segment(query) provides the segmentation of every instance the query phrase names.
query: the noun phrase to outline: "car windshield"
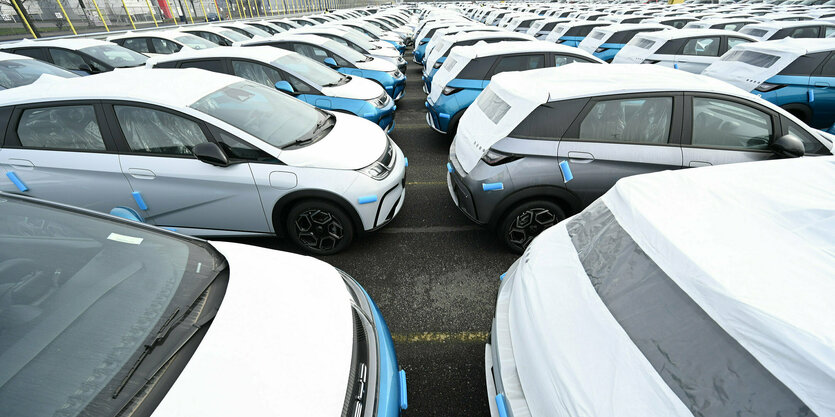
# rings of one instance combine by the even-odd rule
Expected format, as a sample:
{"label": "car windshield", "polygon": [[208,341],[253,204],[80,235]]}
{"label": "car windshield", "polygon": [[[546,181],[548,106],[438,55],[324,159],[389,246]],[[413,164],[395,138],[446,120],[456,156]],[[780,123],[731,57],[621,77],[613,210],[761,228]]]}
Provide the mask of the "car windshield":
{"label": "car windshield", "polygon": [[324,120],[328,118],[327,114],[295,98],[263,85],[248,81],[243,81],[222,88],[202,98],[190,106],[195,109],[230,124],[275,147],[282,148],[296,144],[312,142]]}
{"label": "car windshield", "polygon": [[102,45],[83,48],[79,50],[104,63],[115,68],[134,67],[143,65],[147,61],[148,57],[136,52],[118,45],[113,44],[111,45]]}
{"label": "car windshield", "polygon": [[250,25],[246,25],[246,26],[242,28],[244,30],[252,34],[263,37],[268,38],[270,38],[272,35],[264,30],[254,26]]}
{"label": "car windshield", "polygon": [[300,75],[314,83],[325,87],[343,84],[347,77],[336,71],[309,58],[296,54],[288,54],[277,59],[272,63],[278,67],[287,70],[292,73],[296,73]]}
{"label": "car windshield", "polygon": [[322,44],[323,47],[329,50],[338,55],[344,59],[350,62],[363,62],[368,61],[370,57],[369,57],[335,41],[329,40]]}
{"label": "car windshield", "polygon": [[245,41],[249,39],[249,38],[232,30],[228,29],[223,29],[218,31],[218,33],[229,39],[233,41]]}
{"label": "car windshield", "polygon": [[[166,360],[188,339],[184,334],[185,315],[178,315],[173,330],[155,353],[167,356],[147,361],[130,376],[130,370],[165,321],[181,308],[183,313],[198,300],[206,288],[225,267],[225,260],[208,244],[125,222],[8,195],[0,194],[0,351],[0,408],[4,416],[41,416],[116,415],[146,383]],[[130,383],[119,396],[113,394],[124,378]]]}
{"label": "car windshield", "polygon": [[8,89],[30,84],[34,82],[42,75],[47,74],[65,78],[78,77],[75,74],[55,66],[33,59],[14,59],[10,60],[0,61],[0,86],[4,89]]}
{"label": "car windshield", "polygon": [[369,37],[365,35],[359,33],[354,29],[349,29],[344,32],[343,37],[349,41],[355,44],[366,51],[369,51],[379,49],[380,47],[375,45],[369,41]]}
{"label": "car windshield", "polygon": [[175,40],[193,49],[198,50],[213,48],[218,47],[219,45],[197,36],[193,35],[183,35],[175,38]]}

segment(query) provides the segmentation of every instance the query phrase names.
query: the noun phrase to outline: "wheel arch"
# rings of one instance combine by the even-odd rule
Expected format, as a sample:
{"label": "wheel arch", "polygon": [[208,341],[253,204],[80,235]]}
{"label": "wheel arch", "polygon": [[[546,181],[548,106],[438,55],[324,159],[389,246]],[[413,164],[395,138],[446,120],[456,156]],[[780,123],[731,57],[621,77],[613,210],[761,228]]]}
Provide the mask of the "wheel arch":
{"label": "wheel arch", "polygon": [[515,207],[526,202],[534,200],[548,200],[558,205],[567,217],[577,213],[583,208],[580,199],[572,192],[564,188],[553,186],[533,186],[518,191],[506,197],[498,203],[488,223],[491,230],[497,230],[501,222],[508,213]]}
{"label": "wheel arch", "polygon": [[364,233],[364,227],[361,219],[359,215],[352,205],[343,197],[335,193],[324,190],[299,190],[290,193],[280,198],[274,205],[271,215],[274,230],[277,236],[284,237],[286,232],[283,229],[283,221],[286,217],[291,207],[302,201],[309,200],[324,200],[335,204],[346,212],[350,218],[355,231],[355,236]]}
{"label": "wheel arch", "polygon": [[790,103],[779,106],[783,109],[787,111],[808,125],[811,121],[813,116],[813,111],[809,105],[802,103]]}

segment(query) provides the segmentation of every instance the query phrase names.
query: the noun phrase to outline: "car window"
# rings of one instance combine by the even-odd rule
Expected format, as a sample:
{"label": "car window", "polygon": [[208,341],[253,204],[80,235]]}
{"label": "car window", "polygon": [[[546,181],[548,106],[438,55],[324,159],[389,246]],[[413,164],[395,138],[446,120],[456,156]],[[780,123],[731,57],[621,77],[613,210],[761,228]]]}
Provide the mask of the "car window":
{"label": "car window", "polygon": [[681,55],[702,56],[719,56],[720,37],[707,37],[705,38],[698,38],[690,39],[686,42]]}
{"label": "car window", "polygon": [[196,145],[208,141],[199,125],[195,122],[168,112],[142,107],[118,105],[114,107],[120,126],[131,150],[138,153],[166,154],[171,155],[191,155],[191,149]]}
{"label": "car window", "polygon": [[211,126],[210,129],[214,137],[218,142],[218,144],[229,158],[242,161],[261,162],[277,162],[277,159],[273,157],[264,151],[251,145],[236,137],[218,128]]}
{"label": "car window", "polygon": [[821,69],[821,76],[826,77],[835,77],[835,54],[833,54],[825,63]]}
{"label": "car window", "polygon": [[71,70],[78,70],[87,63],[82,56],[74,52],[61,49],[50,48],[50,53],[55,64],[56,65]]}
{"label": "car window", "polygon": [[0,90],[4,89],[13,88],[33,83],[43,75],[47,74],[65,78],[71,78],[78,77],[78,75],[56,66],[39,60],[24,58],[12,59],[0,61]]}
{"label": "car window", "polygon": [[141,53],[145,53],[150,52],[148,47],[147,38],[127,38],[129,39],[124,39],[121,45],[126,48]]}
{"label": "car window", "polygon": [[825,26],[824,29],[825,30],[824,37],[827,38],[835,36],[835,27],[831,26]]}
{"label": "car window", "polygon": [[772,121],[769,114],[746,105],[738,103],[714,98],[693,97],[692,146],[711,147],[745,150],[767,150],[773,131]]}
{"label": "car window", "polygon": [[160,54],[171,54],[179,51],[183,47],[171,41],[159,38],[151,38],[151,42],[155,53]]}
{"label": "car window", "polygon": [[545,63],[545,58],[544,54],[528,54],[526,55],[520,55],[503,57],[499,61],[492,72],[494,74],[509,71],[522,71],[532,69],[543,68]]}
{"label": "car window", "polygon": [[271,87],[274,87],[277,82],[283,80],[281,74],[275,69],[262,64],[248,61],[233,60],[232,63],[234,75]]}
{"label": "car window", "polygon": [[215,34],[208,32],[192,32],[192,34],[202,38],[219,45],[228,46],[229,43],[221,37]]}
{"label": "car window", "polygon": [[751,42],[748,40],[743,38],[733,37],[728,37],[727,40],[728,45],[728,49],[731,49],[737,45],[747,43]]}
{"label": "car window", "polygon": [[595,104],[580,124],[579,139],[593,141],[663,144],[668,142],[672,115],[672,105],[673,101],[671,97],[652,97],[609,100],[600,101]]}
{"label": "car window", "polygon": [[13,53],[45,61],[49,61],[45,53],[46,49],[44,48],[20,48],[22,49],[17,49],[13,51]]}
{"label": "car window", "polygon": [[559,55],[555,55],[555,66],[557,67],[575,62],[584,63],[594,62],[593,61],[575,56],[567,55],[561,55],[557,54]]}
{"label": "car window", "polygon": [[789,75],[808,76],[825,60],[829,53],[830,52],[821,52],[800,56],[782,70],[780,71],[779,75]]}
{"label": "car window", "polygon": [[196,68],[214,72],[224,72],[223,67],[222,61],[219,59],[209,59],[207,60],[194,60],[182,62],[180,65],[180,68]]}
{"label": "car window", "polygon": [[788,36],[794,38],[817,38],[819,34],[820,27],[816,26],[808,26],[806,27],[801,27],[791,30]]}
{"label": "car window", "polygon": [[798,125],[785,117],[781,117],[781,123],[784,127],[784,131],[788,134],[793,135],[800,139],[804,143],[805,154],[829,154],[828,149],[818,140]]}
{"label": "car window", "polygon": [[28,148],[38,148],[95,151],[104,151],[105,147],[95,113],[94,107],[90,105],[78,105],[74,106],[61,106],[23,110],[17,128],[17,134],[22,146]]}

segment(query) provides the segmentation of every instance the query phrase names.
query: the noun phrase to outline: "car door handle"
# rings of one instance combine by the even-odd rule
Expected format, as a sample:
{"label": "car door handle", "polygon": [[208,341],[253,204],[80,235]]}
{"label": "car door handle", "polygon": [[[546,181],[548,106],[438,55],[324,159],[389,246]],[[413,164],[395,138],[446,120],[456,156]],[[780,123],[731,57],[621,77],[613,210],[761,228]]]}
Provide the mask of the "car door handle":
{"label": "car door handle", "polygon": [[815,81],[814,86],[817,87],[825,88],[830,86],[829,83],[825,82],[816,82]]}
{"label": "car door handle", "polygon": [[572,151],[567,154],[568,158],[573,162],[582,163],[586,163],[591,162],[596,158],[590,153],[584,152],[580,152]]}
{"label": "car door handle", "polygon": [[35,167],[34,163],[30,161],[25,159],[13,158],[9,158],[8,161],[9,165],[10,165],[17,168],[26,169],[31,169]]}
{"label": "car door handle", "polygon": [[713,165],[709,162],[703,161],[690,161],[689,163],[689,167],[698,167],[711,166]]}
{"label": "car door handle", "polygon": [[129,168],[128,173],[133,177],[139,179],[154,179],[156,176],[154,172],[150,170],[145,169]]}

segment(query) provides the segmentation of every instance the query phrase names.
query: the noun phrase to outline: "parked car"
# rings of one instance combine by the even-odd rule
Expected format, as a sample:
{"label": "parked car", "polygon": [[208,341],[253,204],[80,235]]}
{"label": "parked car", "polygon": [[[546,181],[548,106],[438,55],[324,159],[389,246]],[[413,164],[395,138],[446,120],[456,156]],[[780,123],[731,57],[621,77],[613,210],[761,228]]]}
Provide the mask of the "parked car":
{"label": "parked car", "polygon": [[108,37],[107,40],[130,50],[149,56],[166,55],[175,53],[183,49],[198,50],[214,48],[219,46],[219,45],[198,36],[175,30],[161,30],[163,31],[141,32],[127,32],[123,34]]}
{"label": "parked car", "polygon": [[407,64],[394,46],[384,41],[380,41],[372,42],[370,38],[359,33],[355,30],[332,25],[319,26],[294,30],[289,34],[310,34],[333,40],[362,54],[390,62],[395,65],[400,72],[405,73]]}
{"label": "parked car", "polygon": [[138,210],[149,223],[195,236],[263,236],[277,234],[288,238],[305,252],[324,254],[335,253],[346,248],[355,237],[383,226],[396,216],[404,201],[404,155],[377,125],[352,115],[325,112],[263,85],[232,76],[195,69],[169,70],[136,69],[52,82],[43,79],[28,86],[0,92],[2,122],[9,127],[0,151],[0,167],[7,171],[7,181],[0,183],[0,191],[23,192],[31,196],[105,212],[118,205]]}
{"label": "parked car", "polygon": [[689,29],[715,29],[735,31],[739,31],[748,24],[758,24],[759,21],[749,18],[709,18],[701,20],[690,22],[685,25],[684,28]]}
{"label": "parked car", "polygon": [[0,52],[0,90],[9,89],[26,85],[33,83],[43,75],[47,75],[65,78],[70,78],[77,77],[78,75],[50,64],[29,57],[18,55]]}
{"label": "parked car", "polygon": [[321,62],[342,73],[348,75],[366,78],[379,83],[394,100],[399,100],[404,95],[406,76],[395,65],[390,62],[362,54],[333,40],[314,35],[281,34],[271,40],[255,40],[241,43],[242,46],[270,46],[293,51],[316,61]]}
{"label": "parked car", "polygon": [[[489,341],[485,349],[486,386],[492,416],[722,416],[831,415],[835,409],[835,380],[830,372],[835,351],[831,321],[835,311],[829,295],[835,290],[835,232],[830,221],[835,194],[826,192],[835,177],[835,159],[830,157],[748,163],[683,171],[669,171],[627,178],[582,212],[541,234],[502,277]],[[780,241],[779,256],[769,249]]]}
{"label": "parked car", "polygon": [[357,19],[341,21],[340,25],[356,30],[374,40],[386,42],[395,47],[395,48],[401,56],[405,53],[406,47],[400,36],[393,33],[386,32],[370,23]]}
{"label": "parked car", "polygon": [[565,18],[556,18],[551,17],[539,20],[533,23],[526,33],[536,38],[541,40],[545,40],[550,33],[557,24],[565,23],[571,21],[571,19]]}
{"label": "parked car", "polygon": [[579,20],[574,20],[567,22],[557,24],[545,38],[546,41],[561,44],[568,46],[577,47],[592,30],[599,27],[611,25],[611,22],[601,21]]}
{"label": "parked car", "polygon": [[462,117],[450,150],[448,183],[451,197],[462,212],[474,222],[492,227],[511,250],[519,252],[542,230],[581,210],[608,190],[622,177],[655,171],[760,160],[788,156],[832,154],[832,136],[807,126],[788,112],[767,101],[713,78],[656,66],[575,64],[560,67],[497,74]]}
{"label": "parked car", "polygon": [[143,66],[148,57],[109,42],[99,40],[78,38],[65,38],[63,39],[53,39],[33,40],[25,39],[20,41],[0,44],[0,51],[29,57],[50,63],[79,75],[88,75],[111,71],[117,68],[126,68]]}
{"label": "parked car", "polygon": [[230,29],[215,25],[200,25],[196,26],[188,26],[180,27],[179,30],[183,32],[195,35],[221,46],[233,46],[240,42],[248,41],[250,38],[235,31]]}
{"label": "parked car", "polygon": [[0,193],[0,238],[5,242],[0,257],[0,275],[5,297],[0,303],[0,363],[5,373],[0,398],[0,408],[6,416],[65,414],[110,417],[121,415],[128,409],[133,416],[227,416],[242,413],[257,415],[339,415],[349,409],[352,415],[396,417],[407,404],[405,372],[399,369],[389,330],[378,307],[364,289],[349,275],[315,258],[229,242],[208,242],[120,218],[22,196]]}
{"label": "parked car", "polygon": [[454,135],[457,129],[458,122],[466,110],[489,83],[491,78],[496,74],[508,71],[521,71],[539,68],[554,67],[569,64],[575,62],[604,63],[584,51],[574,48],[543,41],[530,41],[526,42],[502,42],[491,44],[483,43],[453,48],[449,56],[433,78],[433,86],[425,104],[427,111],[427,122],[432,129],[440,133]]}
{"label": "parked car", "polygon": [[655,32],[669,29],[669,26],[659,24],[623,23],[597,27],[595,28],[579,43],[578,48],[592,54],[596,57],[607,62],[611,62],[620,50],[635,36],[640,33],[649,32]]}
{"label": "parked car", "polygon": [[787,37],[796,38],[825,38],[835,34],[835,23],[823,21],[774,21],[762,23],[747,25],[738,32],[744,34],[754,37],[757,41],[776,40],[782,39]]}
{"label": "parked car", "polygon": [[670,67],[698,74],[702,72],[707,66],[716,61],[727,51],[739,44],[756,41],[752,37],[736,32],[711,29],[680,29],[636,34],[615,56],[611,63],[640,64],[652,64],[658,66]]}
{"label": "parked car", "polygon": [[149,60],[147,66],[151,68],[197,68],[234,75],[271,87],[275,87],[303,101],[322,109],[350,113],[373,122],[389,132],[394,128],[394,102],[378,83],[359,77],[354,77],[342,74],[323,64],[291,51],[267,46],[241,48],[218,48],[214,50],[175,54]]}
{"label": "parked car", "polygon": [[272,37],[271,33],[252,25],[242,22],[225,22],[214,25],[216,26],[234,31],[243,36],[249,39],[267,39]]}

